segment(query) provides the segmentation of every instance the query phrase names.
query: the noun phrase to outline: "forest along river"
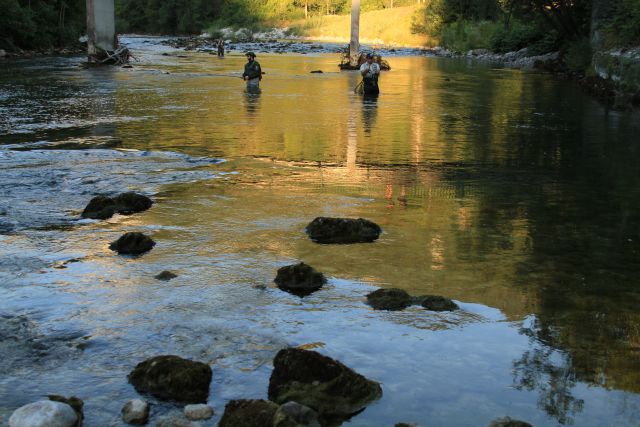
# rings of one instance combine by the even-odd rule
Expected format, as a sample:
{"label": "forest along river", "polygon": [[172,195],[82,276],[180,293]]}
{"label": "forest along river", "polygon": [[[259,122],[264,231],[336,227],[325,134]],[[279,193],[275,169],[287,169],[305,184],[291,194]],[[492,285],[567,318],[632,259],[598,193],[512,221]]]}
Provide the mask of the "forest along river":
{"label": "forest along river", "polygon": [[[389,426],[401,421],[433,426],[483,426],[505,414],[541,426],[567,424],[582,426],[637,425],[640,414],[640,235],[639,114],[610,112],[571,85],[546,76],[447,59],[398,56],[388,58],[393,69],[381,75],[381,97],[368,101],[353,93],[358,73],[337,71],[337,54],[257,54],[265,72],[261,94],[246,94],[239,76],[246,58],[234,51],[222,60],[204,53],[178,51],[160,46],[155,39],[127,39],[139,61],[131,68],[81,69],[79,57],[23,59],[0,63],[0,424],[5,424],[13,409],[49,394],[76,395],[85,400],[86,426],[120,426],[120,407],[138,395],[125,378],[135,364],[154,355],[171,354],[210,363],[214,371],[209,400],[217,415],[203,425],[216,426],[228,399],[266,398],[272,358],[282,347],[303,345],[339,360],[382,385],[384,396],[346,424],[356,426]],[[303,231],[315,216],[367,217],[385,230],[375,244],[315,245]],[[438,294],[457,300],[462,310],[437,314],[415,306],[400,312],[374,311],[365,304],[365,294],[380,287],[400,287],[413,295]],[[93,195],[129,190],[150,194],[156,202],[148,212],[101,221],[79,220],[79,214]],[[327,286],[304,299],[279,291],[272,283],[277,268],[302,260],[331,277]],[[159,243],[151,252],[136,258],[115,255],[107,246],[125,231],[144,231]],[[152,411],[152,421],[174,407],[158,402]],[[167,283],[153,276],[166,268],[179,276]]]}

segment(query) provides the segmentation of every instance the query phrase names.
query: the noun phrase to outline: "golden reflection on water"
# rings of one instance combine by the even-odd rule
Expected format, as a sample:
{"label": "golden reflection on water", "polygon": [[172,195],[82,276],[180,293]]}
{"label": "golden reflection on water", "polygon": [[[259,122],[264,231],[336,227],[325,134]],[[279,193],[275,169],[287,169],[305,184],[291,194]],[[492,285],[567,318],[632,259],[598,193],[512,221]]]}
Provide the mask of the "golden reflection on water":
{"label": "golden reflection on water", "polygon": [[[598,106],[580,97],[574,88],[521,72],[478,68],[471,74],[464,64],[421,58],[391,58],[393,70],[381,77],[382,96],[372,101],[353,95],[357,75],[335,72],[335,57],[265,56],[260,59],[266,73],[260,94],[245,93],[241,82],[205,74],[238,71],[242,58],[230,57],[222,63],[203,57],[188,66],[166,64],[171,76],[140,73],[140,81],[123,84],[116,94],[116,111],[124,116],[154,115],[152,120],[125,122],[116,129],[126,148],[167,149],[219,156],[230,160],[221,169],[240,173],[220,182],[177,186],[167,204],[141,217],[143,222],[172,224],[197,229],[197,235],[216,236],[204,246],[193,245],[196,253],[240,254],[253,261],[259,252],[278,262],[301,260],[332,276],[403,288],[413,294],[433,293],[501,309],[510,321],[536,315],[536,324],[522,333],[567,353],[566,369],[582,381],[640,393],[639,330],[637,279],[637,245],[625,252],[617,252],[618,239],[637,238],[638,218],[610,208],[610,204],[638,208],[638,192],[610,194],[600,190],[616,187],[629,177],[625,147],[607,145],[637,128],[637,121],[621,118],[613,128]],[[377,222],[385,229],[380,241],[370,245],[327,246],[312,244],[303,233],[306,224],[319,215],[365,217]],[[530,354],[516,365],[523,387],[532,387],[549,366],[544,354]],[[185,246],[194,235],[168,232],[164,236]],[[187,214],[172,217],[171,209],[180,206]],[[601,193],[601,200],[581,196],[590,191]],[[326,74],[307,74],[307,69],[324,69]],[[619,274],[622,279],[612,284],[609,274]],[[590,180],[596,170],[600,180]]]}

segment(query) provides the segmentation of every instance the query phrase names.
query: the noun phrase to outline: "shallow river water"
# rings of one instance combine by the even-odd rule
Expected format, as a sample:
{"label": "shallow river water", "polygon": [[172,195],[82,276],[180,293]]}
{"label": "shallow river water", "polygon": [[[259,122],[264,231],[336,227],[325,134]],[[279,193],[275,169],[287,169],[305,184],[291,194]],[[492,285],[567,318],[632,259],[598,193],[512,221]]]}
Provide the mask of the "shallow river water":
{"label": "shallow river water", "polygon": [[[130,69],[81,69],[79,57],[0,61],[0,424],[4,424],[14,409],[49,394],[76,395],[85,400],[86,426],[121,426],[120,408],[137,395],[125,376],[140,360],[164,353],[209,362],[214,370],[209,400],[217,415],[203,425],[216,426],[228,399],[266,397],[273,355],[285,346],[305,346],[337,359],[383,385],[383,397],[344,425],[389,426],[401,421],[430,426],[487,426],[492,419],[508,415],[541,426],[631,426],[640,424],[640,115],[608,111],[569,83],[556,81],[548,75],[493,68],[458,60],[401,56],[388,57],[393,70],[381,75],[381,96],[371,101],[353,93],[358,74],[338,71],[336,54],[257,54],[265,73],[260,94],[246,93],[239,77],[245,57],[233,52],[222,60],[204,53],[186,53],[159,46],[156,39],[126,39],[139,61]],[[365,217],[379,223],[385,231],[376,243],[338,246],[313,244],[303,230],[315,216]],[[414,306],[402,312],[375,312],[365,304],[365,294],[380,287],[398,287],[414,295],[439,294],[458,301],[461,311],[435,314]],[[79,214],[93,195],[118,193],[132,189],[152,196],[156,203],[148,212],[101,221],[79,220]],[[327,287],[304,299],[279,291],[272,282],[279,266],[304,261],[330,277]],[[159,243],[151,252],[139,257],[117,256],[107,246],[125,231],[144,231]],[[153,400],[152,419],[175,409],[170,405]],[[179,276],[167,283],[153,276],[166,268]]]}

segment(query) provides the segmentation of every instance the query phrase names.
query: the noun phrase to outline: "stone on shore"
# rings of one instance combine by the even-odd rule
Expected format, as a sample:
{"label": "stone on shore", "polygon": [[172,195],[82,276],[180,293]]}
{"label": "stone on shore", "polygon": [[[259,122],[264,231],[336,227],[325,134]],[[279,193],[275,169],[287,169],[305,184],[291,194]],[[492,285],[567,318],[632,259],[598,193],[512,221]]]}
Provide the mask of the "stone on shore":
{"label": "stone on shore", "polygon": [[507,416],[493,420],[488,427],[534,427],[529,423],[522,421],[513,419]]}
{"label": "stone on shore", "polygon": [[78,420],[78,416],[72,407],[65,403],[49,400],[31,403],[21,407],[14,411],[9,420],[9,427],[76,427]]}
{"label": "stone on shore", "polygon": [[72,396],[68,398],[60,395],[47,395],[50,401],[60,402],[69,405],[73,409],[77,416],[79,421],[77,424],[80,425],[82,424],[82,420],[84,420],[84,412],[83,414],[84,401],[76,396]]}
{"label": "stone on shore", "polygon": [[157,280],[168,281],[174,278],[179,277],[174,273],[170,271],[166,270],[154,276]]}
{"label": "stone on shore", "polygon": [[209,387],[212,377],[211,368],[206,363],[192,361],[171,355],[155,356],[138,364],[128,376],[129,381],[139,393],[148,393],[160,399],[189,403],[206,403],[209,392]]}
{"label": "stone on shore", "polygon": [[274,417],[278,409],[278,405],[272,402],[264,400],[241,400],[230,400],[225,407],[224,413],[217,427],[259,427],[272,426],[274,421]]}
{"label": "stone on shore", "polygon": [[451,311],[458,310],[459,306],[454,302],[450,299],[441,296],[429,295],[423,295],[425,296],[416,297],[415,300],[423,307],[428,310],[435,311]]}
{"label": "stone on shore", "polygon": [[318,413],[307,406],[291,401],[280,406],[274,416],[273,423],[273,427],[322,427],[318,420]]}
{"label": "stone on shore", "polygon": [[324,275],[305,263],[299,263],[299,264],[287,266],[278,269],[276,277],[274,281],[280,289],[299,296],[306,296],[321,288],[327,281]]}
{"label": "stone on shore", "polygon": [[149,197],[132,192],[127,192],[119,195],[113,198],[105,196],[97,196],[92,198],[82,213],[80,217],[94,219],[108,219],[116,213],[127,215],[146,210],[152,206],[153,202]]}
{"label": "stone on shore", "polygon": [[376,310],[386,310],[393,311],[402,310],[411,305],[412,300],[410,295],[406,291],[395,288],[384,289],[384,288],[372,292],[367,295],[367,303]]}
{"label": "stone on shore", "polygon": [[127,232],[118,239],[110,244],[109,248],[114,251],[118,252],[120,254],[133,254],[131,255],[141,254],[149,251],[157,244],[151,238],[139,232]]}
{"label": "stone on shore", "polygon": [[268,392],[269,399],[279,404],[294,401],[306,406],[318,412],[322,419],[336,419],[345,418],[361,410],[373,401],[382,396],[382,390],[379,384],[366,378],[339,362],[316,352],[294,348],[288,348],[279,351],[274,360],[274,368],[270,378]]}
{"label": "stone on shore", "polygon": [[129,424],[136,425],[143,425],[147,423],[149,416],[150,407],[148,403],[140,399],[134,399],[127,402],[121,411],[122,417],[125,422]]}
{"label": "stone on shore", "polygon": [[214,414],[214,410],[209,406],[205,404],[192,404],[184,406],[184,415],[190,420],[203,420],[210,419]]}
{"label": "stone on shore", "polygon": [[341,244],[374,242],[378,238],[382,230],[378,225],[368,220],[363,219],[316,217],[306,228],[306,232],[312,240],[318,243],[328,244],[335,243]]}

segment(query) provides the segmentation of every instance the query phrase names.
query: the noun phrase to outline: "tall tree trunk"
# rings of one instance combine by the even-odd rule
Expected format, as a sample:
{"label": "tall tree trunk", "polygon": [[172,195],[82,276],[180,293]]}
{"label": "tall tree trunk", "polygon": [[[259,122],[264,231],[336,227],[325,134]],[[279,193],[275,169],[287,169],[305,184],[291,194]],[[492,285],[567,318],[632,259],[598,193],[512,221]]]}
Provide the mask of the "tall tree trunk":
{"label": "tall tree trunk", "polygon": [[350,65],[353,66],[357,66],[359,53],[359,31],[360,9],[360,0],[352,0],[351,15],[351,33],[349,49]]}
{"label": "tall tree trunk", "polygon": [[305,19],[308,19],[308,0],[305,0]]}

